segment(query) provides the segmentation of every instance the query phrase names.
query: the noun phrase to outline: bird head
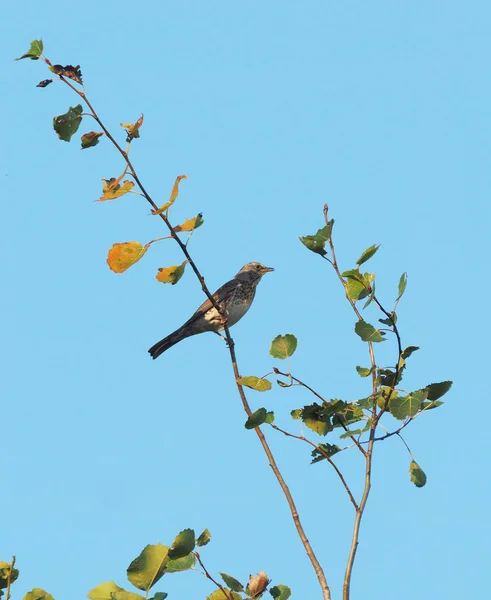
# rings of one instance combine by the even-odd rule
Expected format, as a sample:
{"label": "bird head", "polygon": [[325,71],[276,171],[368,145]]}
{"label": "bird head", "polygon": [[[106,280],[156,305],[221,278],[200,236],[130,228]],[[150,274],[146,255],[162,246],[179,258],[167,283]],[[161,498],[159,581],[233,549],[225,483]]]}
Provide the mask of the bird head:
{"label": "bird head", "polygon": [[270,267],[267,267],[257,262],[252,262],[243,266],[239,272],[237,273],[236,278],[245,281],[259,281],[264,274],[268,272],[274,271],[274,269]]}

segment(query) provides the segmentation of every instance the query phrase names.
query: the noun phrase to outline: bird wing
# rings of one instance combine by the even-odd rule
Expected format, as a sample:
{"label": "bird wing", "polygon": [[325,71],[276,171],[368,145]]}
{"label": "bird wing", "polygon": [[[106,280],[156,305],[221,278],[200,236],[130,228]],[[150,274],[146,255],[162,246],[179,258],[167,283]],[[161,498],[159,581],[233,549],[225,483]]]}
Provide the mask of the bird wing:
{"label": "bird wing", "polygon": [[[236,289],[237,281],[234,279],[229,281],[219,288],[213,295],[213,297],[219,305],[220,304],[227,300],[232,296]],[[203,303],[195,312],[192,316],[186,323],[187,324],[191,323],[203,316],[203,315],[214,306],[208,298]]]}

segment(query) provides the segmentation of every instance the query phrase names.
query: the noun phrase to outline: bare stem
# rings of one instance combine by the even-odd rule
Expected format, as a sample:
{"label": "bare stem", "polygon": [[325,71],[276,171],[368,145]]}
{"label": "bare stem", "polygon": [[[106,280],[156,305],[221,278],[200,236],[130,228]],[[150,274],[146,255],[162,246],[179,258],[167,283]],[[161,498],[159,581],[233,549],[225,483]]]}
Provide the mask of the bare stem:
{"label": "bare stem", "polygon": [[[256,427],[255,431],[266,455],[268,457],[269,463],[288,503],[295,527],[309,559],[313,567],[319,582],[322,592],[324,600],[330,600],[331,596],[330,591],[325,574],[316,556],[306,535],[302,524],[294,501],[288,486],[285,481],[275,460],[268,443],[260,427]],[[241,398],[244,409],[249,417],[252,413],[242,386],[237,381],[240,377],[236,359],[234,346],[229,344],[229,348],[238,391]],[[228,329],[226,330],[228,341],[229,337]]]}
{"label": "bare stem", "polygon": [[[281,375],[285,377],[289,377],[299,385],[307,389],[314,395],[323,402],[324,405],[330,405],[329,401],[325,400],[321,395],[308,385],[303,382],[289,373],[285,373],[281,371],[275,367],[273,373]],[[365,456],[366,452],[359,441],[353,436],[350,436],[350,438],[363,455]],[[346,432],[348,429],[344,423],[341,423],[341,425]]]}
{"label": "bare stem", "polygon": [[274,424],[271,424],[271,427],[288,437],[300,440],[308,444],[317,450],[328,462],[334,469],[341,481],[355,509],[358,509],[358,505],[342,473],[330,456],[319,446],[304,436],[303,435],[299,436],[286,431]]}
{"label": "bare stem", "polygon": [[372,461],[375,429],[373,423],[370,432],[370,438],[367,450],[365,470],[365,475],[364,488],[361,500],[355,516],[352,538],[345,574],[343,585],[343,600],[349,600],[350,596],[350,589],[351,579],[354,563],[359,542],[359,534],[361,522],[371,488],[371,477]]}
{"label": "bare stem", "polygon": [[[349,600],[351,579],[357,549],[359,542],[359,534],[361,522],[368,499],[371,487],[371,477],[372,461],[375,433],[378,422],[377,413],[377,404],[375,400],[371,411],[372,417],[368,446],[365,455],[365,471],[364,488],[361,500],[358,507],[355,512],[355,517],[351,544],[346,567],[343,585],[343,600]],[[356,306],[355,302],[349,297],[347,289],[347,283],[343,278],[337,263],[336,255],[331,233],[329,237],[329,245],[333,259],[329,261],[333,267],[338,278],[344,288],[346,297],[358,319],[363,320],[361,315]],[[372,369],[372,392],[374,395],[377,391],[377,382],[376,365],[373,344],[368,342],[369,353]],[[326,224],[329,228],[328,209],[327,203],[324,206],[324,215]]]}
{"label": "bare stem", "polygon": [[233,600],[232,596],[229,593],[221,584],[212,577],[204,565],[200,556],[199,552],[194,552],[194,554],[197,559],[199,563],[203,569],[205,577],[210,580],[216,585],[218,589],[220,589],[226,599],[227,600]]}

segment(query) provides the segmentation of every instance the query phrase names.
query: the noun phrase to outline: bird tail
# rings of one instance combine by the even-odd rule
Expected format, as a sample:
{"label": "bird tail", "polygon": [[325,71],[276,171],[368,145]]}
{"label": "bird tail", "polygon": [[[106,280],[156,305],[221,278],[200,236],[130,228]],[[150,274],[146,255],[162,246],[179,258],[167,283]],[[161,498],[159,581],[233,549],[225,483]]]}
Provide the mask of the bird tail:
{"label": "bird tail", "polygon": [[184,333],[182,327],[171,334],[161,340],[151,347],[148,351],[152,358],[152,359],[156,359],[163,353],[170,348],[182,340],[194,334]]}

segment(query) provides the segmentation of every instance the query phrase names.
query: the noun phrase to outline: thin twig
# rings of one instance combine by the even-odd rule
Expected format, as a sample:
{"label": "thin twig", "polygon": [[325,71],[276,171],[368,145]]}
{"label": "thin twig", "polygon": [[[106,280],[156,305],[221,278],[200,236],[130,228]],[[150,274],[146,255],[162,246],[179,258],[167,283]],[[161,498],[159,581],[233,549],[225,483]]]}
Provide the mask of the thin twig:
{"label": "thin twig", "polygon": [[303,435],[299,436],[286,431],[274,424],[271,424],[271,427],[289,437],[300,440],[308,444],[317,450],[328,462],[334,469],[341,481],[356,511],[358,509],[358,505],[342,473],[337,466],[330,456],[319,446],[304,436]]}
{"label": "thin twig", "polygon": [[402,348],[401,338],[393,315],[386,310],[381,304],[374,294],[373,300],[382,312],[386,315],[390,322],[397,340],[398,350],[398,359],[395,367],[394,382],[385,400],[384,405],[376,418],[377,425],[382,416],[386,411],[398,380],[400,372],[400,363],[403,351]]}
{"label": "thin twig", "polygon": [[199,563],[203,569],[205,577],[212,581],[217,587],[217,588],[221,590],[227,600],[233,600],[233,598],[225,588],[217,581],[212,577],[204,565],[201,559],[199,552],[193,552]]}
{"label": "thin twig", "polygon": [[[281,375],[285,377],[289,377],[299,385],[307,389],[314,395],[323,402],[324,405],[329,406],[330,402],[324,399],[321,395],[308,385],[303,382],[289,373],[285,373],[274,367],[273,369],[275,374]],[[361,445],[359,441],[353,436],[349,436],[355,445],[365,457],[366,451]],[[344,423],[340,422],[341,425],[345,431],[349,431],[347,427]]]}

